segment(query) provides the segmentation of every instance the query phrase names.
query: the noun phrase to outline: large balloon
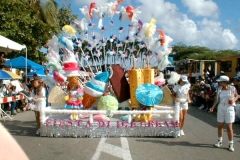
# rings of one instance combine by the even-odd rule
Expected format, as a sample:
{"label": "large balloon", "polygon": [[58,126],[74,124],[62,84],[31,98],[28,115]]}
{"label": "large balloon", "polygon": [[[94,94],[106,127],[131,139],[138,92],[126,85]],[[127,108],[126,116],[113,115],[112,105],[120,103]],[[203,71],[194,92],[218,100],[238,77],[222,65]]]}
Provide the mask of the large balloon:
{"label": "large balloon", "polygon": [[160,34],[160,40],[161,38],[160,43],[160,44],[162,47],[165,42],[165,35],[163,30],[158,30],[159,36]]}
{"label": "large balloon", "polygon": [[93,10],[96,6],[96,4],[97,3],[93,2],[90,4],[89,13],[90,19],[94,18],[93,17]]}

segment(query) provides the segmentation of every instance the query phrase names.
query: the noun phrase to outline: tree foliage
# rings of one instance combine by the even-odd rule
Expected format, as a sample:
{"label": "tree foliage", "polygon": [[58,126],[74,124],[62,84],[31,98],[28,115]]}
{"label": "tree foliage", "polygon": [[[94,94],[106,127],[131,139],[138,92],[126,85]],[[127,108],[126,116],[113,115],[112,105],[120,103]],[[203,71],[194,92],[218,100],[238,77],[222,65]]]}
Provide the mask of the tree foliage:
{"label": "tree foliage", "polygon": [[[46,43],[58,29],[56,25],[51,25],[45,22],[41,19],[39,19],[39,11],[35,8],[30,5],[26,0],[10,0],[12,1],[5,0],[1,0],[0,3],[0,34],[21,44],[26,44],[28,51],[28,57],[31,59],[39,62],[43,60],[44,57],[41,52],[38,51],[42,45]],[[13,53],[8,55],[8,58],[11,58],[26,54],[23,52]]]}
{"label": "tree foliage", "polygon": [[72,14],[71,5],[69,4],[65,5],[64,5],[59,9],[57,17],[58,17],[59,22],[59,26],[61,29],[64,25],[69,24],[73,21],[73,20],[78,19],[78,15],[74,14]]}
{"label": "tree foliage", "polygon": [[188,59],[206,60],[214,60],[221,57],[231,56],[235,55],[240,54],[240,52],[236,50],[212,50],[208,48],[199,46],[187,46],[181,43],[174,45],[173,48],[173,56],[175,61],[177,61],[183,59],[190,58]]}
{"label": "tree foliage", "polygon": [[[67,7],[63,6],[58,10],[56,1],[52,0],[0,0],[0,34],[10,39],[19,43],[27,46],[28,52],[28,58],[37,62],[45,61],[45,55],[39,51],[42,46],[54,35],[58,35],[61,29],[64,24],[69,24],[73,19],[77,18],[77,15],[71,15],[71,6],[67,4]],[[7,58],[13,58],[21,55],[25,56],[25,52],[12,52],[7,55]]]}

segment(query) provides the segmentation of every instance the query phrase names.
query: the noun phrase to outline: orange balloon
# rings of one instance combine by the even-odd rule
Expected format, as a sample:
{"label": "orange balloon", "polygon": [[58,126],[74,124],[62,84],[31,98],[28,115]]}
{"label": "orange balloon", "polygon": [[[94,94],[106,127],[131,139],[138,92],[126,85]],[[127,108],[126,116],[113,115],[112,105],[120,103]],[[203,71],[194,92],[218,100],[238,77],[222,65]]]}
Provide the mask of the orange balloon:
{"label": "orange balloon", "polygon": [[158,32],[160,36],[161,39],[160,42],[161,47],[165,42],[165,35],[163,30],[158,30]]}

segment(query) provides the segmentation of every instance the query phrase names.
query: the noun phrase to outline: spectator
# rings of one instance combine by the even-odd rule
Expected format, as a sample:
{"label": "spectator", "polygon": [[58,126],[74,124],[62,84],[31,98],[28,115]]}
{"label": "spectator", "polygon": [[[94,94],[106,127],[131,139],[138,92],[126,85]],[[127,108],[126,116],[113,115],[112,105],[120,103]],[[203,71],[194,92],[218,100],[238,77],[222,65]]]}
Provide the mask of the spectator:
{"label": "spectator", "polygon": [[[9,92],[8,96],[16,96],[17,94],[16,90],[16,86],[14,86],[12,85],[9,90]],[[11,105],[11,115],[16,115],[15,111],[14,113],[17,103],[16,99],[15,101],[14,99],[11,103],[10,101]]]}
{"label": "spectator", "polygon": [[213,97],[212,96],[213,94],[210,84],[206,84],[205,87],[204,96],[205,94],[204,99],[205,103],[204,104],[204,111],[207,111],[205,112],[209,111],[209,110],[211,107],[213,103]]}
{"label": "spectator", "polygon": [[0,52],[0,69],[4,68],[5,66],[5,61],[6,61],[4,57],[5,56],[4,52]]}
{"label": "spectator", "polygon": [[37,80],[40,79],[36,73],[34,74],[33,75],[33,80]]}
{"label": "spectator", "polygon": [[[2,85],[1,89],[2,87],[1,92],[2,90],[2,96],[4,97],[8,95],[9,91],[9,90],[11,86],[10,80],[2,80],[1,84],[2,83],[1,87]],[[3,106],[4,111],[5,110],[9,108],[9,103],[4,103]]]}
{"label": "spectator", "polygon": [[[29,96],[29,90],[28,92],[24,86],[23,86],[19,80],[15,79],[14,78],[11,82],[11,85],[16,86],[16,93],[18,94],[22,93],[20,94],[23,94],[27,96]],[[26,98],[21,100],[22,104],[22,110],[25,111],[28,109],[28,101]]]}

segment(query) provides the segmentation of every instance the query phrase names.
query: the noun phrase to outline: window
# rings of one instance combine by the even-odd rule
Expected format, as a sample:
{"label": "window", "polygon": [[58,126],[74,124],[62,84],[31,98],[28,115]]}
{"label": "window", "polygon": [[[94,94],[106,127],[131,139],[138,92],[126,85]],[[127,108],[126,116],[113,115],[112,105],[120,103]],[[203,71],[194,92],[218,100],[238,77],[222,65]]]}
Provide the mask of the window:
{"label": "window", "polygon": [[220,65],[220,70],[226,72],[231,72],[232,68],[232,62],[230,61],[223,61],[225,62],[221,62]]}

